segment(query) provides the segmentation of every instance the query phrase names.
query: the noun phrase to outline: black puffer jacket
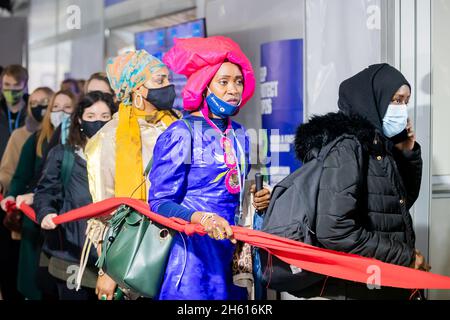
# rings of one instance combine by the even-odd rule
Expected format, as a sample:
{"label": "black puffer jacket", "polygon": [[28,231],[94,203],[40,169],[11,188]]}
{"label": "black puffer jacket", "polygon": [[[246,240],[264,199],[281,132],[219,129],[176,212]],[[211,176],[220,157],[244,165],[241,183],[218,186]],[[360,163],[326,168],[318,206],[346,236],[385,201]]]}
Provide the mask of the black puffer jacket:
{"label": "black puffer jacket", "polygon": [[[341,112],[313,118],[309,123],[298,128],[295,142],[297,155],[306,162],[312,153],[340,136],[346,136],[330,153],[325,161],[325,168],[321,179],[318,200],[316,232],[320,244],[326,248],[360,255],[403,266],[409,266],[413,260],[415,244],[415,235],[409,210],[417,198],[421,181],[422,164],[420,147],[417,143],[411,152],[400,151],[369,122],[358,116],[348,116]],[[349,297],[346,293],[340,290],[330,295]],[[358,292],[353,298],[363,298]]]}

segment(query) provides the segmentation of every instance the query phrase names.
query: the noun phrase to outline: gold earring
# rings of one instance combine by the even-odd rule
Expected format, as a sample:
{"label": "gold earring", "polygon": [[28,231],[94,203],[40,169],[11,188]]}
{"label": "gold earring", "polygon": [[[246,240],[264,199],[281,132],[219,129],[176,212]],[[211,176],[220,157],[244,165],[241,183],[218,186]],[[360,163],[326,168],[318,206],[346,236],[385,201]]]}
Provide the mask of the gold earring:
{"label": "gold earring", "polygon": [[135,95],[138,97],[135,99],[140,98],[140,102],[139,105],[136,101],[135,103],[135,106],[137,109],[142,110],[144,109],[143,102],[143,98],[141,94],[140,93]]}

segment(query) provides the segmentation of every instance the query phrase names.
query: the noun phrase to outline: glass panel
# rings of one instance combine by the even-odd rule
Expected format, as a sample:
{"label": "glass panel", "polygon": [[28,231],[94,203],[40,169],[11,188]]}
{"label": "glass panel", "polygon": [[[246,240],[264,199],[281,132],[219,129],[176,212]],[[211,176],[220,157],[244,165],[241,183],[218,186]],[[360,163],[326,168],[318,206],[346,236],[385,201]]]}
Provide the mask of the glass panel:
{"label": "glass panel", "polygon": [[29,43],[33,43],[39,40],[45,39],[52,36],[56,36],[56,21],[55,16],[57,8],[57,4],[56,0],[34,0],[30,2],[30,12],[28,16],[29,26]]}
{"label": "glass panel", "polygon": [[57,45],[57,74],[56,81],[58,86],[65,79],[73,77],[71,73],[71,69],[72,47],[72,41],[65,41]]}
{"label": "glass panel", "polygon": [[387,0],[346,0],[344,5],[339,1],[329,0],[325,1],[307,0],[306,5],[306,57],[307,79],[306,83],[307,97],[307,118],[313,114],[321,114],[337,110],[337,101],[339,85],[342,81],[360,71],[369,65],[381,62],[382,52],[382,37],[381,29],[383,14],[381,4],[385,5]]}
{"label": "glass panel", "polygon": [[[432,66],[432,90],[433,94],[432,98],[433,114],[433,175],[450,177],[450,146],[449,148],[450,133],[448,129],[448,122],[450,118],[450,110],[449,106],[450,98],[450,61],[447,56],[450,51],[449,31],[450,29],[450,21],[448,18],[450,15],[450,2],[446,0],[433,0],[432,3]],[[446,182],[450,187],[450,180]]]}
{"label": "glass panel", "polygon": [[[450,133],[448,129],[448,122],[450,118],[450,110],[449,106],[450,98],[450,61],[447,56],[450,51],[450,43],[448,39],[448,33],[450,29],[450,2],[446,0],[432,0],[432,17],[431,21],[432,33],[431,57],[432,65],[431,81],[432,85],[432,125],[433,129],[432,136],[432,150],[433,198],[431,207],[430,226],[430,263],[433,268],[431,272],[450,276],[450,254],[448,249],[450,245],[450,221],[449,217],[450,197]],[[450,290],[430,290],[430,299],[450,299]]]}
{"label": "glass panel", "polygon": [[35,88],[42,86],[47,86],[53,89],[58,89],[59,87],[56,83],[56,66],[55,62],[56,54],[56,46],[50,46],[45,48],[35,49],[30,51],[29,58],[29,88],[31,93]]}

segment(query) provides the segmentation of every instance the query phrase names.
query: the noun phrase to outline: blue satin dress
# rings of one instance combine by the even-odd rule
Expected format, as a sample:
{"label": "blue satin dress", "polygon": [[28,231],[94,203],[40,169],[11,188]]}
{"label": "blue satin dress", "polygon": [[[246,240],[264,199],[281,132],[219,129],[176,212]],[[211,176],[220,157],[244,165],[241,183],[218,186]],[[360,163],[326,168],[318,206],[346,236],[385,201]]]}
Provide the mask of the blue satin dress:
{"label": "blue satin dress", "polygon": [[[194,211],[214,212],[225,219],[234,226],[235,215],[239,213],[239,194],[232,194],[227,190],[223,173],[227,171],[223,158],[223,151],[220,145],[220,137],[203,118],[189,115],[184,120],[189,122],[191,128],[182,120],[176,121],[159,137],[154,149],[152,170],[149,177],[151,182],[149,201],[151,210],[166,216],[175,216],[159,209],[169,202],[179,204],[190,214],[185,217],[186,221]],[[158,300],[239,300],[248,298],[246,289],[235,286],[232,280],[232,262],[235,246],[228,240],[215,240],[207,236],[192,235],[194,236],[177,233],[175,237]],[[227,136],[232,140],[239,158],[245,160],[245,167],[242,171],[242,177],[249,173],[249,140],[242,126],[232,121],[235,136],[230,132]],[[234,137],[240,142],[242,153],[240,152]]]}

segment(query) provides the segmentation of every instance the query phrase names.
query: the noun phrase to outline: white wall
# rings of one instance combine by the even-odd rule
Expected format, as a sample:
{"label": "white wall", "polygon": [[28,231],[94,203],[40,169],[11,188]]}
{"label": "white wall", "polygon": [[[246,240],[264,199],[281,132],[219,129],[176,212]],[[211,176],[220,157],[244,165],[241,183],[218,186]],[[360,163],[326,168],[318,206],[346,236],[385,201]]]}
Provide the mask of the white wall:
{"label": "white wall", "polygon": [[[272,41],[299,38],[304,38],[304,0],[286,0],[275,2],[271,0],[210,0],[206,2],[206,12],[207,31],[208,35],[222,35],[230,37],[239,44],[252,63],[256,74],[259,75],[260,61],[260,48],[261,44]],[[258,80],[254,97],[252,99],[240,113],[237,118],[249,128],[261,128],[260,91],[260,84]]]}
{"label": "white wall", "polygon": [[[432,267],[431,272],[448,276],[450,276],[450,209],[450,200],[447,198],[434,198],[432,201],[431,215],[430,220],[430,258],[429,262]],[[429,299],[443,299],[450,300],[450,290],[429,290]]]}
{"label": "white wall", "polygon": [[306,112],[307,118],[314,114],[322,114],[338,110],[337,103],[339,86],[342,81],[361,71],[369,65],[382,62],[382,36],[381,29],[383,25],[382,20],[385,14],[382,9],[382,0],[345,0],[345,6],[342,1],[329,0],[325,1],[307,0],[306,5],[307,24],[306,28],[307,72],[307,107]]}
{"label": "white wall", "polygon": [[[450,132],[448,128],[448,122],[450,118],[450,62],[449,58],[450,46],[449,36],[450,28],[450,0],[432,0],[432,7],[432,108],[433,130],[432,141],[433,151],[432,155],[433,189],[433,195],[430,219],[430,263],[433,267],[432,272],[450,276],[450,169]],[[431,290],[430,299],[450,299],[450,290]]]}
{"label": "white wall", "polygon": [[39,86],[45,85],[57,90],[61,81],[67,76],[75,78],[88,78],[92,73],[103,70],[104,43],[103,16],[103,1],[77,0],[34,0],[30,2],[29,21],[29,54],[30,86],[31,90]]}
{"label": "white wall", "polygon": [[4,67],[11,64],[22,64],[25,60],[26,51],[25,51],[27,40],[27,22],[26,18],[22,17],[0,17],[0,42],[2,45],[0,52],[0,65]]}
{"label": "white wall", "polygon": [[450,33],[450,1],[446,0],[433,0],[432,3],[432,80],[433,92],[432,100],[433,118],[433,175],[443,175],[450,176],[450,132],[448,129],[448,123],[450,119],[450,62],[449,58],[450,48],[450,43],[449,39]]}
{"label": "white wall", "polygon": [[[247,129],[261,129],[261,113],[259,76],[261,44],[268,42],[280,40],[304,38],[304,0],[286,0],[275,2],[271,0],[210,0],[205,2],[205,13],[208,35],[223,35],[231,38],[238,43],[253,65],[257,80],[255,93],[252,99],[242,110],[237,117],[237,121],[245,125]],[[256,141],[252,141],[252,159],[257,159],[257,148]],[[253,177],[254,171],[249,175]]]}
{"label": "white wall", "polygon": [[[29,59],[30,75],[30,89],[42,85],[46,85],[56,89],[65,76],[77,78],[88,78],[92,73],[105,70],[105,31],[110,28],[118,28],[146,22],[159,17],[195,8],[196,0],[129,0],[104,9],[104,0],[31,0],[29,15]],[[79,7],[80,19],[80,29],[69,29],[68,24],[74,13],[68,11],[71,6]]]}

